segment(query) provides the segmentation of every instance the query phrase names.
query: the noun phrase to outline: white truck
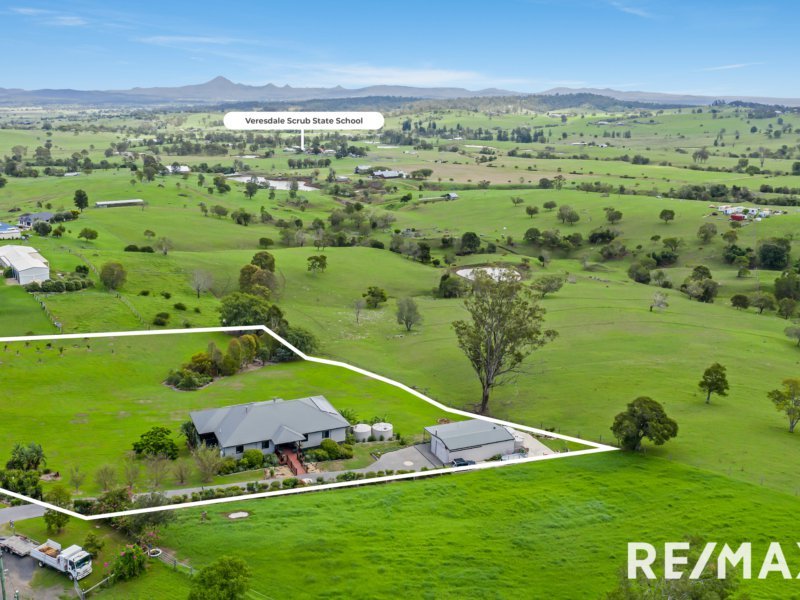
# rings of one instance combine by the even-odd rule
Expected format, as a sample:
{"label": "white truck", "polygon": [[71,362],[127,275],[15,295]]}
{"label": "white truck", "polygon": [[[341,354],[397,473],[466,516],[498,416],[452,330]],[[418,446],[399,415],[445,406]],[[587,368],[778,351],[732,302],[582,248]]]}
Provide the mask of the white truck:
{"label": "white truck", "polygon": [[48,566],[67,575],[70,580],[79,580],[89,575],[92,571],[92,556],[77,545],[73,545],[63,550],[60,544],[48,539],[47,542],[31,550],[30,555],[33,559],[37,560],[40,567]]}

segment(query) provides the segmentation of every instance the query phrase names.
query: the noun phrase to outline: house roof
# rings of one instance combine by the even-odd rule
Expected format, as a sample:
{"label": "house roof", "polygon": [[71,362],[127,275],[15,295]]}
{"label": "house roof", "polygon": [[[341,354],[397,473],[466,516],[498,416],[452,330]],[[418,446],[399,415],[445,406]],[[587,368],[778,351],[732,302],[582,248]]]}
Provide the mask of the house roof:
{"label": "house roof", "polygon": [[350,424],[322,395],[286,401],[280,399],[191,412],[190,416],[199,434],[203,435],[213,433],[221,447],[228,447],[269,440],[276,444],[287,443],[303,440],[307,434],[315,432],[346,427]]}
{"label": "house roof", "polygon": [[51,220],[55,215],[51,212],[44,211],[46,212],[25,213],[20,216],[20,219],[31,220],[31,221],[42,220]]}
{"label": "house roof", "polygon": [[0,260],[4,265],[12,267],[18,272],[24,271],[37,268],[48,268],[48,264],[35,248],[26,246],[10,245],[0,246]]}
{"label": "house roof", "polygon": [[95,206],[109,206],[129,204],[133,203],[136,204],[143,204],[145,200],[139,199],[126,199],[122,200],[118,200],[102,201],[95,202]]}
{"label": "house roof", "polygon": [[505,427],[483,420],[474,419],[472,420],[460,421],[447,424],[430,426],[424,429],[430,434],[440,439],[448,450],[453,451],[506,441],[513,441],[514,437]]}

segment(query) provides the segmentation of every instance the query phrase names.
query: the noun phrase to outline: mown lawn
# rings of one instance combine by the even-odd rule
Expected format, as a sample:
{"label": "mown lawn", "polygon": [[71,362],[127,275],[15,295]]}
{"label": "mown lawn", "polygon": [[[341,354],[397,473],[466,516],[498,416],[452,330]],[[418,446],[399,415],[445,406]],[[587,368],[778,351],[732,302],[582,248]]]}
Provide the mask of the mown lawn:
{"label": "mown lawn", "polygon": [[[290,598],[475,598],[544,597],[557,599],[598,598],[611,589],[626,561],[627,542],[647,541],[657,545],[692,537],[734,545],[751,540],[754,557],[762,556],[768,541],[782,541],[796,572],[800,555],[792,551],[796,498],[660,459],[617,454],[566,459],[484,472],[340,491],[222,505],[206,509],[211,523],[201,524],[199,509],[179,511],[178,521],[166,530],[163,544],[199,568],[226,554],[244,557],[256,575],[251,582],[257,597]],[[773,577],[742,582],[740,590],[753,598],[800,598],[796,583]],[[141,597],[164,577],[158,573],[151,584],[151,575],[101,594],[105,598]],[[188,580],[175,579],[171,598],[186,594]],[[236,509],[251,512],[250,518],[232,522],[225,516]],[[769,518],[765,518],[763,506],[770,506]]]}

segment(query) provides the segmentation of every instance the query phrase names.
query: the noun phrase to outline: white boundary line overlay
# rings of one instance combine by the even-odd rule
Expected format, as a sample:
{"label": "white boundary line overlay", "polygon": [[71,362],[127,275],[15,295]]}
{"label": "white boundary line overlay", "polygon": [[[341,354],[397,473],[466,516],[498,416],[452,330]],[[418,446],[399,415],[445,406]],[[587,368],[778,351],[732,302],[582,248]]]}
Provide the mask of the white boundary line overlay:
{"label": "white boundary line overlay", "polygon": [[463,467],[450,467],[350,481],[345,481],[272,491],[250,493],[242,495],[106,513],[99,515],[86,515],[14,492],[0,488],[1,494],[87,521],[113,518],[146,513],[197,507],[262,498],[368,485],[408,479],[415,479],[446,474],[504,467],[533,462],[614,451],[619,448],[607,445],[469,412],[447,406],[398,381],[340,361],[310,356],[301,351],[266,326],[228,326],[197,328],[43,335],[0,337],[0,343],[79,339],[130,337],[152,335],[169,335],[256,331],[265,332],[305,361],[344,368],[401,389],[447,413],[485,421],[544,436],[585,445],[588,449],[518,459],[511,461],[491,461]]}

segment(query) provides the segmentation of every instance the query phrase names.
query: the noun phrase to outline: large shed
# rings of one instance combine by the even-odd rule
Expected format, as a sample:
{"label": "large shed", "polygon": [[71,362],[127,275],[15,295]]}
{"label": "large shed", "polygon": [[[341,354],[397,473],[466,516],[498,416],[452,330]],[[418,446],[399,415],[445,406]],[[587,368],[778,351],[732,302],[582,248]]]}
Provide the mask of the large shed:
{"label": "large shed", "polygon": [[40,255],[36,249],[29,246],[7,245],[5,246],[0,246],[0,265],[4,268],[11,268],[14,277],[22,285],[34,282],[42,282],[50,279],[50,274],[49,263]]}
{"label": "large shed", "polygon": [[425,427],[425,432],[430,435],[431,452],[440,460],[446,464],[457,458],[479,461],[488,459],[498,455],[504,455],[513,453],[515,449],[515,442],[513,434],[504,426],[482,420],[475,419]]}

